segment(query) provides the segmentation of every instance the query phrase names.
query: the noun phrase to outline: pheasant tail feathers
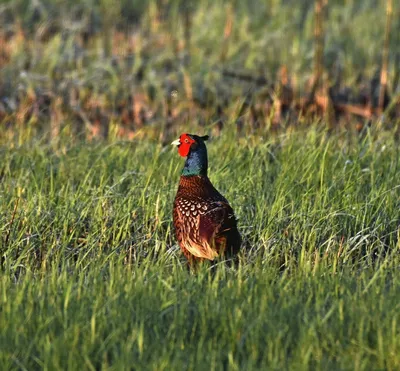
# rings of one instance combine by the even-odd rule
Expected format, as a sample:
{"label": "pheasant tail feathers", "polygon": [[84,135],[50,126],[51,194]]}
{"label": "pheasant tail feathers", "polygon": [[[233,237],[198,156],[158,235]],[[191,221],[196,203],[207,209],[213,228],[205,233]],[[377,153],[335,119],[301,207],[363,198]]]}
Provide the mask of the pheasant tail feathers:
{"label": "pheasant tail feathers", "polygon": [[210,260],[214,260],[218,256],[219,248],[216,244],[215,237],[216,231],[207,219],[202,218],[199,214],[196,218],[191,218],[195,225],[191,223],[184,223],[183,227],[185,228],[184,234],[186,237],[183,241],[183,247],[187,249],[191,254],[199,258],[204,258]]}
{"label": "pheasant tail feathers", "polygon": [[214,260],[218,255],[217,251],[213,245],[216,245],[213,243],[211,244],[207,241],[198,242],[190,240],[191,239],[186,239],[183,243],[183,247],[187,249],[191,254],[198,258],[202,258],[210,260]]}

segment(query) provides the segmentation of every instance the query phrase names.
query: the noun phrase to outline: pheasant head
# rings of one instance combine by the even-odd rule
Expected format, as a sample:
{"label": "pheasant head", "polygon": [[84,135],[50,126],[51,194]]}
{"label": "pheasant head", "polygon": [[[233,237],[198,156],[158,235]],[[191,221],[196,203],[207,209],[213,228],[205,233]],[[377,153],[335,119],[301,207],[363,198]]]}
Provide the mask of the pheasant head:
{"label": "pheasant head", "polygon": [[208,135],[200,137],[196,135],[184,133],[176,140],[171,144],[178,146],[178,152],[182,157],[186,157],[185,165],[182,171],[182,176],[196,176],[200,175],[207,176],[208,164],[207,149],[205,143],[205,141],[209,138]]}

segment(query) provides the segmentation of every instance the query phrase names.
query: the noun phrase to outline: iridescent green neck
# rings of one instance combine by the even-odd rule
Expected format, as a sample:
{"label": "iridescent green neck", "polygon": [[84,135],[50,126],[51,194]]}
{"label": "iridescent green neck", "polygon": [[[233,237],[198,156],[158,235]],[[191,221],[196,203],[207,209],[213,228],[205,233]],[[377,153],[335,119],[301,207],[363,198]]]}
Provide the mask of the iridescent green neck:
{"label": "iridescent green neck", "polygon": [[182,176],[198,176],[200,175],[207,176],[208,166],[208,162],[207,151],[206,147],[204,143],[200,143],[195,150],[190,150],[189,154],[186,159],[184,167],[182,171]]}

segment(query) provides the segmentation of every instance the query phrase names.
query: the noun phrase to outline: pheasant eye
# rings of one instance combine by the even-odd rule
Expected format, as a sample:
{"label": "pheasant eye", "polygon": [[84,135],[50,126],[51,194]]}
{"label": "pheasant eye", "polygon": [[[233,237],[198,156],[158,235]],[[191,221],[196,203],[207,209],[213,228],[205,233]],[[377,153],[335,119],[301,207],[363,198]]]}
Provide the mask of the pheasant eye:
{"label": "pheasant eye", "polygon": [[185,139],[185,143],[189,143],[189,140],[187,139]]}

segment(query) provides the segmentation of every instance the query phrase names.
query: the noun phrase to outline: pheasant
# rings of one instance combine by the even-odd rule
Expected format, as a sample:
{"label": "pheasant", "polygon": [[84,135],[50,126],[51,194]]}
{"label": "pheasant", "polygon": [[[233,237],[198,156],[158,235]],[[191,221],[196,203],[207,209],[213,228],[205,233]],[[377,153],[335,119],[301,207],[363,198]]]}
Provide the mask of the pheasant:
{"label": "pheasant", "polygon": [[187,158],[181,175],[178,190],[174,201],[173,216],[176,237],[183,253],[191,264],[197,261],[213,260],[220,256],[232,257],[239,252],[241,242],[241,238],[233,210],[226,199],[217,191],[207,176],[208,164],[207,149],[205,143],[209,136],[199,136],[191,134],[183,134],[171,144],[178,146],[179,155]]}

